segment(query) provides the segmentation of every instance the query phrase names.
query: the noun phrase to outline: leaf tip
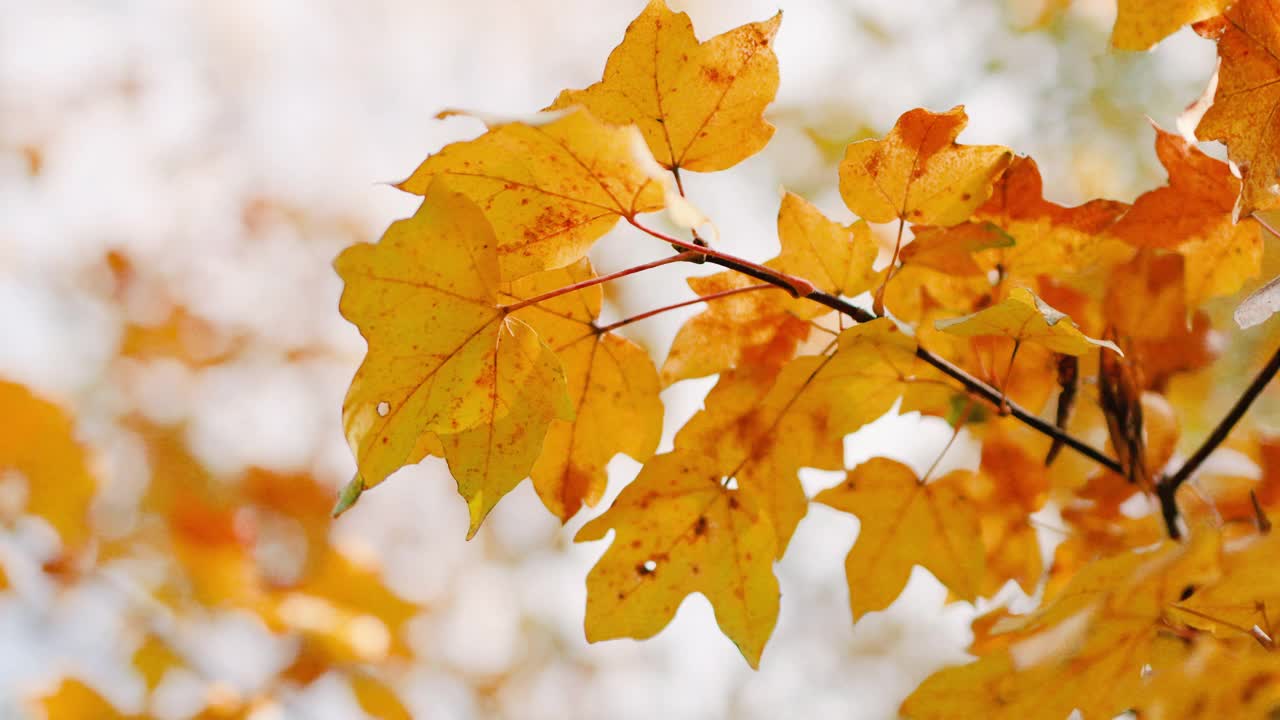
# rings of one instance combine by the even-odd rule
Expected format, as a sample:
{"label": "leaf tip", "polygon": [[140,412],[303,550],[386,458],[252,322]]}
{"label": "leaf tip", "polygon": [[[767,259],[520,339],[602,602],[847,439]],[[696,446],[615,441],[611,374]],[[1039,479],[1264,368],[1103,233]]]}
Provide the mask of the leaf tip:
{"label": "leaf tip", "polygon": [[355,504],[365,488],[363,477],[357,472],[353,477],[343,488],[340,492],[339,496],[331,511],[331,517],[336,518],[343,514]]}

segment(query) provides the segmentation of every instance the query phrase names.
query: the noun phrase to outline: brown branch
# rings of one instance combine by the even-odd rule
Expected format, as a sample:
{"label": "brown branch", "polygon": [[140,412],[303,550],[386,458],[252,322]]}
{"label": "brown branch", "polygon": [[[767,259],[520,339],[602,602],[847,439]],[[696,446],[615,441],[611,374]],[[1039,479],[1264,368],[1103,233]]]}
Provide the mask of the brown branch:
{"label": "brown branch", "polygon": [[1266,386],[1280,370],[1280,349],[1277,349],[1266,365],[1262,368],[1232,407],[1192,456],[1171,476],[1161,478],[1156,487],[1157,495],[1160,501],[1162,514],[1169,537],[1176,539],[1181,538],[1175,495],[1178,489],[1205,461],[1208,457],[1226,438]]}
{"label": "brown branch", "polygon": [[[1065,445],[1114,472],[1123,474],[1123,469],[1117,461],[1054,425],[1045,421],[1014,402],[1004,399],[1008,413],[1033,429]],[[998,409],[1002,407],[1002,393],[966,371],[917,344],[916,356],[962,385],[969,394],[982,398]],[[875,320],[878,316],[839,297],[815,289],[803,297],[846,315],[860,323]],[[762,281],[790,290],[793,288],[784,280],[768,273],[759,271],[754,264],[738,261],[724,254],[706,257],[706,262],[737,271]]]}

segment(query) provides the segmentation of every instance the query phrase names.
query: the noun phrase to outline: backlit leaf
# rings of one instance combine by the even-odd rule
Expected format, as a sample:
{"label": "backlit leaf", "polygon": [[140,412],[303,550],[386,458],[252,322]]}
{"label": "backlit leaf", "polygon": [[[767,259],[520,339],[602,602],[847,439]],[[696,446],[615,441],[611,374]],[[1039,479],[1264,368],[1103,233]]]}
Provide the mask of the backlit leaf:
{"label": "backlit leaf", "polygon": [[849,145],[839,168],[840,193],[849,209],[866,221],[881,223],[899,219],[918,224],[949,226],[966,221],[972,212],[989,197],[994,182],[1009,164],[1013,154],[1002,146],[966,146],[955,143],[955,139],[968,121],[963,107],[958,106],[942,115],[918,108],[904,114],[884,140],[865,140]]}
{"label": "backlit leaf", "polygon": [[580,542],[602,539],[612,527],[616,532],[613,542],[587,578],[586,636],[590,642],[623,637],[650,638],[668,624],[688,593],[700,592],[711,602],[720,628],[736,645],[754,668],[775,625],[779,608],[779,586],[771,568],[775,554],[774,533],[764,513],[739,491],[726,488],[721,481],[722,475],[709,458],[684,450],[653,457],[607,512],[585,525],[574,539]]}
{"label": "backlit leaf", "polygon": [[[755,291],[743,292],[707,301],[705,310],[687,321],[677,334],[661,370],[662,384],[667,385],[680,380],[705,376],[743,365],[778,367],[794,356],[797,346],[810,335],[809,320],[796,314],[796,306],[785,292],[775,287]],[[688,284],[699,296],[706,296],[760,284],[757,280],[732,270],[708,276],[688,278]]]}
{"label": "backlit leaf", "polygon": [[820,492],[814,500],[859,517],[860,530],[845,562],[851,610],[855,621],[868,612],[886,609],[901,593],[915,564],[924,567],[961,599],[974,600],[978,594],[983,572],[983,550],[977,513],[960,489],[965,473],[953,473],[935,481],[922,484],[912,469],[891,459],[875,457],[851,470],[842,484]]}
{"label": "backlit leaf", "polygon": [[663,208],[663,189],[636,156],[639,140],[636,128],[613,126],[599,121],[580,109],[542,123],[514,122],[495,126],[474,140],[451,144],[426,159],[412,175],[397,187],[424,196],[436,178],[446,177],[450,188],[474,201],[492,226],[496,241],[491,249],[504,280],[511,280],[536,271],[567,265],[583,257],[594,242],[612,228],[618,219]]}
{"label": "backlit leaf", "polygon": [[1275,0],[1237,0],[1223,16],[1197,24],[1196,29],[1202,36],[1217,39],[1220,64],[1214,101],[1196,128],[1196,136],[1202,140],[1219,140],[1227,144],[1229,157],[1240,169],[1244,178],[1243,189],[1239,202],[1241,217],[1258,210],[1280,208],[1280,61],[1280,9]]}
{"label": "backlit leaf", "polygon": [[816,288],[831,294],[852,297],[873,288],[882,275],[872,269],[879,249],[866,223],[860,221],[846,226],[827,219],[815,206],[796,194],[788,192],[784,195],[777,219],[778,233],[781,244],[781,254],[767,264],[781,271],[810,281]]}
{"label": "backlit leaf", "polygon": [[639,17],[630,24],[621,44],[609,55],[602,80],[583,90],[563,90],[552,108],[583,105],[604,121],[620,125],[637,124],[656,159],[667,169],[687,169],[701,172],[727,169],[760,150],[772,136],[775,128],[762,118],[763,111],[774,98],[779,82],[777,59],[771,46],[781,20],[781,12],[768,21],[746,24],[699,44],[687,14],[670,12],[663,0],[651,0]]}
{"label": "backlit leaf", "polygon": [[[483,215],[469,199],[436,183],[414,217],[394,223],[377,245],[357,245],[346,249],[334,264],[346,284],[341,305],[343,315],[359,327],[370,348],[353,381],[344,405],[344,424],[366,489],[375,485],[412,458],[424,435],[453,436],[445,450],[460,477],[460,490],[471,505],[473,530],[503,491],[525,477],[542,443],[542,430],[552,418],[573,416],[560,363],[529,326],[500,308],[495,238]],[[499,468],[486,459],[485,453],[499,444],[503,450]]]}
{"label": "backlit leaf", "polygon": [[1113,47],[1123,50],[1146,51],[1182,26],[1211,18],[1219,14],[1230,4],[1230,0],[1119,0],[1118,13],[1111,40]]}
{"label": "backlit leaf", "polygon": [[1233,220],[1233,211],[1241,182],[1233,176],[1227,164],[1208,156],[1177,134],[1165,131],[1156,126],[1156,149],[1158,157],[1169,173],[1168,185],[1145,193],[1136,200],[1132,208],[1111,230],[1112,234],[1137,247],[1175,250],[1186,258],[1185,278],[1187,307],[1196,309],[1206,300],[1238,291],[1246,280],[1259,273],[1262,255],[1260,228],[1254,220],[1246,218],[1237,223]]}
{"label": "backlit leaf", "polygon": [[[620,451],[643,463],[654,453],[661,435],[663,412],[658,375],[650,356],[643,348],[613,332],[600,332],[596,322],[600,312],[602,293],[599,285],[546,300],[517,312],[516,316],[532,325],[563,362],[571,404],[577,409],[572,420],[553,419],[531,475],[534,486],[546,506],[563,521],[567,521],[584,505],[593,506],[600,500],[607,483],[606,465]],[[595,276],[586,260],[575,265],[522,278],[508,290],[515,298],[527,298]]]}
{"label": "backlit leaf", "polygon": [[1026,288],[1017,288],[1001,303],[964,317],[938,321],[934,324],[938,330],[962,336],[1003,336],[1019,341],[1032,342],[1059,353],[1078,356],[1102,347],[1121,353],[1114,343],[1089,337],[1080,332],[1070,318],[1050,306]]}

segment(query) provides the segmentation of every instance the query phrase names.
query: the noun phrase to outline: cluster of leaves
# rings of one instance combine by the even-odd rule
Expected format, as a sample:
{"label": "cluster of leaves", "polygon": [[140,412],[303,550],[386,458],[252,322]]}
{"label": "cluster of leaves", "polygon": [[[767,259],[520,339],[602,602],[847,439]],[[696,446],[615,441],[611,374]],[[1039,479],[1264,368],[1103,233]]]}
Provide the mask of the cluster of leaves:
{"label": "cluster of leaves", "polygon": [[[857,517],[860,529],[846,561],[852,619],[889,607],[919,565],[965,602],[991,596],[1011,582],[1041,601],[1029,615],[997,608],[974,621],[973,663],[935,673],[902,706],[908,717],[1109,717],[1129,709],[1147,718],[1266,717],[1280,707],[1280,667],[1270,620],[1280,609],[1269,516],[1280,508],[1280,439],[1236,422],[1280,366],[1273,356],[1226,418],[1184,462],[1182,432],[1213,374],[1222,344],[1221,303],[1260,272],[1264,232],[1280,209],[1280,5],[1274,0],[1120,1],[1114,46],[1143,51],[1186,23],[1218,45],[1221,71],[1187,120],[1199,139],[1224,141],[1231,164],[1207,156],[1187,136],[1154,128],[1156,151],[1170,179],[1130,204],[1100,199],[1069,208],[1044,200],[1037,164],[1005,147],[957,144],[965,111],[909,110],[884,138],[850,144],[839,166],[839,193],[858,221],[843,225],[792,192],[780,199],[777,258],[755,263],[707,241],[707,220],[685,194],[681,173],[723,171],[764,148],[774,131],[763,115],[777,91],[776,17],[698,42],[688,18],[654,0],[630,27],[596,85],[561,93],[543,114],[521,121],[492,120],[486,133],[433,154],[399,187],[424,198],[415,216],[394,223],[378,243],[351,246],[335,264],[346,285],[341,308],[370,346],[342,411],[360,473],[339,498],[311,477],[250,469],[227,477],[200,466],[186,445],[184,428],[135,414],[116,419],[144,449],[151,478],[134,511],[143,520],[103,529],[89,518],[102,478],[63,408],[17,384],[0,383],[0,521],[39,515],[58,535],[60,549],[39,569],[62,588],[105,583],[138,601],[129,654],[151,692],[173,671],[201,676],[201,659],[181,630],[223,612],[251,612],[297,648],[290,663],[254,697],[209,682],[201,718],[244,717],[322,676],[338,674],[373,717],[406,718],[387,669],[409,655],[401,630],[420,609],[383,586],[375,560],[333,543],[326,510],[343,510],[399,468],[431,456],[445,458],[470,511],[472,535],[504,494],[528,477],[552,514],[567,521],[605,496],[608,461],[621,452],[645,464],[638,477],[575,538],[613,541],[587,579],[587,638],[650,637],[666,626],[689,593],[706,595],[721,628],[755,667],[774,628],[781,598],[774,569],[813,501]],[[846,469],[843,439],[888,412],[941,416],[982,447],[979,467],[935,476],[880,456]],[[602,283],[672,263],[717,264],[723,272],[689,279],[694,298],[604,324]],[[219,334],[180,309],[158,326],[127,329],[119,361],[163,359],[198,369],[227,361],[235,347],[191,340]],[[585,254],[622,220],[655,251],[653,262],[600,277]],[[658,392],[676,382],[717,375],[717,383],[665,453],[657,454],[665,414]],[[691,303],[706,306],[683,327],[661,365],[620,331],[629,324]],[[70,676],[36,700],[48,718],[123,717],[90,686]],[[845,473],[841,482],[809,498],[798,477],[804,467]],[[123,295],[137,273],[123,256],[107,259]],[[1245,313],[1252,323],[1280,304],[1264,291]],[[1217,470],[1203,461],[1224,443],[1240,462]],[[0,592],[17,591],[24,580],[0,565]]]}
{"label": "cluster of leaves", "polygon": [[[400,467],[431,455],[445,458],[470,509],[472,534],[496,502],[527,476],[550,511],[565,521],[603,496],[609,458],[624,452],[645,465],[607,511],[581,527],[577,541],[614,539],[587,579],[586,633],[589,640],[654,636],[691,592],[708,597],[720,627],[755,667],[778,618],[779,588],[773,569],[813,501],[858,516],[861,529],[845,563],[853,618],[890,606],[919,564],[963,601],[991,595],[1010,580],[1044,601],[1033,615],[988,614],[975,622],[977,663],[935,674],[903,706],[911,717],[1065,717],[1074,707],[1095,718],[1135,708],[1158,718],[1276,708],[1280,662],[1270,652],[1277,589],[1267,567],[1276,550],[1265,515],[1277,500],[1269,439],[1241,432],[1232,441],[1261,458],[1268,479],[1251,493],[1237,485],[1193,505],[1176,494],[1203,456],[1166,477],[1181,438],[1169,386],[1213,363],[1217,342],[1206,302],[1236,293],[1261,270],[1263,211],[1279,209],[1280,133],[1280,10],[1272,0],[1165,4],[1122,0],[1114,44],[1143,50],[1188,21],[1218,45],[1222,69],[1199,109],[1198,137],[1225,142],[1232,165],[1210,157],[1181,135],[1154,127],[1155,145],[1169,181],[1129,204],[1103,199],[1068,208],[1044,200],[1037,163],[1006,148],[956,143],[967,121],[963,108],[908,111],[884,138],[851,143],[839,165],[839,193],[858,221],[841,225],[795,194],[785,193],[778,214],[779,255],[761,264],[729,254],[705,238],[705,219],[685,194],[680,174],[727,169],[764,147],[774,130],[762,117],[779,84],[773,41],[781,16],[698,42],[688,18],[654,0],[630,26],[594,86],[564,92],[536,119],[489,122],[487,133],[431,155],[399,188],[424,197],[414,217],[394,223],[377,244],[352,246],[335,263],[346,285],[340,309],[369,342],[343,408],[346,432],[360,467],[338,511]],[[982,444],[980,467],[935,478],[882,456],[845,469],[842,439],[888,412],[941,415]],[[717,264],[726,270],[688,281],[698,298],[601,326],[601,282],[664,264],[684,261]],[[620,219],[650,237],[654,262],[600,277],[584,255]],[[660,368],[617,328],[693,301],[706,306],[681,329]],[[658,392],[667,384],[712,374],[719,379],[667,452],[655,455],[664,415]],[[1063,539],[1047,565],[1032,515],[1051,505],[1060,509]],[[847,471],[846,480],[809,498],[798,479],[801,468]],[[639,216],[666,208],[679,233],[661,233]],[[884,226],[894,238],[891,253],[875,239]],[[1133,511],[1135,497],[1150,496],[1146,513]],[[1081,439],[1110,441],[1108,453]],[[1175,542],[1190,526],[1194,542]]]}
{"label": "cluster of leaves", "polygon": [[[0,567],[0,596],[60,606],[65,595],[82,593],[121,610],[118,654],[129,660],[152,708],[168,682],[183,678],[196,696],[189,701],[193,717],[209,720],[243,718],[278,708],[282,701],[321,678],[347,684],[360,707],[372,717],[407,720],[410,716],[394,689],[395,667],[407,665],[412,653],[405,640],[405,625],[424,610],[383,585],[381,567],[367,549],[348,547],[332,538],[329,513],[338,493],[307,473],[287,474],[253,467],[229,473],[207,469],[190,449],[186,424],[132,409],[111,418],[111,439],[87,444],[69,413],[56,402],[12,381],[0,380],[0,519],[6,530],[29,528],[25,518],[35,515],[58,535],[47,554],[7,552]],[[128,324],[107,374],[117,378],[132,369],[159,362],[195,373],[233,363],[256,338],[240,337],[177,306],[156,324]],[[256,618],[290,654],[254,689],[231,684],[210,661],[205,631],[236,615]],[[80,675],[82,667],[70,668],[49,687],[34,688],[25,716],[62,720],[139,718],[151,715],[125,715]],[[155,278],[115,251],[104,262],[112,276],[110,294],[116,301],[154,289]],[[106,446],[116,443],[136,447],[142,455],[138,478],[105,469]],[[284,216],[284,208],[260,207],[255,212]],[[127,489],[131,484],[141,490],[135,499]]]}

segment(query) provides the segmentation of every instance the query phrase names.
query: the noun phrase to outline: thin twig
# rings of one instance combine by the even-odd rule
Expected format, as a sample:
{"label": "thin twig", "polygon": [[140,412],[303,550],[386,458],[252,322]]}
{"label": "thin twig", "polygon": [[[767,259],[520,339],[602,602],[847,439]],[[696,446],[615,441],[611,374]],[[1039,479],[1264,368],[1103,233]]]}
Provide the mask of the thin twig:
{"label": "thin twig", "polygon": [[592,278],[547,292],[500,308],[501,312],[510,313],[541,302],[572,292],[657,267],[677,262],[690,261],[701,254],[693,251],[687,251],[682,253],[659,260],[628,268],[609,274]]}
{"label": "thin twig", "polygon": [[780,289],[776,285],[765,283],[726,290],[689,300],[653,309],[634,316],[628,317],[597,329],[596,333],[605,333],[638,321],[652,317],[665,312],[696,304],[708,302],[739,294],[766,289]]}

